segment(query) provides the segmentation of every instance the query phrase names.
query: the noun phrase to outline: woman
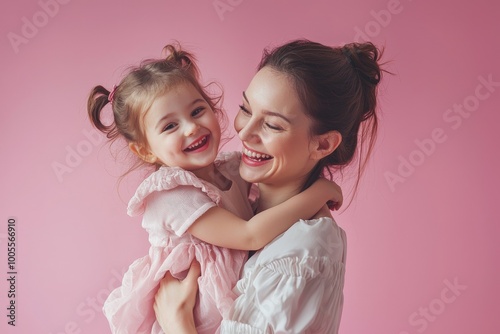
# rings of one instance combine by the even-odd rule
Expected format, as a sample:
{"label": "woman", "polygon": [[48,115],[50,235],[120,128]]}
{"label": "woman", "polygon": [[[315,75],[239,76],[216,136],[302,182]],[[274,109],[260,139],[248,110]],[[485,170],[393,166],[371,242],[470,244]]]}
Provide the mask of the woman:
{"label": "woman", "polygon": [[[377,86],[381,79],[380,51],[371,43],[351,44],[335,48],[304,40],[297,40],[265,52],[255,75],[243,96],[243,102],[234,124],[244,147],[239,172],[246,181],[259,184],[259,196],[256,212],[263,211],[280,203],[308,187],[320,176],[330,176],[356,161],[357,177],[356,187],[374,143],[377,128],[376,105]],[[345,233],[334,221],[326,206],[310,220],[301,220],[249,259],[245,265],[242,276],[235,289],[238,296],[233,305],[229,318],[222,321],[220,329],[222,333],[337,333],[342,311],[346,248]],[[192,312],[195,300],[198,269],[195,263],[185,281],[180,282],[167,275],[156,297],[155,310],[159,321],[166,333],[195,333]],[[165,295],[177,300],[177,304],[164,304]]]}

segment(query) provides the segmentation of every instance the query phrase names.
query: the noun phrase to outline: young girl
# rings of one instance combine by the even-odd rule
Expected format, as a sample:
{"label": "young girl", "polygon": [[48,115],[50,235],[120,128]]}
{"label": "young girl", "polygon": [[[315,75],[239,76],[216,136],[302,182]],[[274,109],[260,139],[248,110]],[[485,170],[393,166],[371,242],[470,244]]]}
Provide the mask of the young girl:
{"label": "young girl", "polygon": [[[100,86],[93,88],[88,101],[88,112],[92,124],[111,139],[123,137],[132,151],[146,164],[155,166],[156,170],[141,183],[128,205],[128,214],[132,216],[143,214],[142,226],[148,231],[151,246],[148,255],[135,261],[125,275],[121,286],[113,291],[105,302],[103,309],[113,333],[164,333],[155,320],[153,308],[154,298],[160,281],[168,270],[177,279],[184,278],[191,263],[195,258],[201,265],[202,274],[199,280],[199,297],[194,313],[198,333],[216,333],[222,318],[226,316],[235,298],[232,289],[237,281],[249,250],[260,249],[286,230],[300,218],[310,218],[330,200],[336,201],[336,209],[341,205],[342,196],[338,186],[323,179],[315,183],[308,189],[271,209],[254,216],[248,200],[249,185],[239,177],[238,169],[241,153],[218,154],[221,131],[217,116],[223,113],[216,105],[219,99],[210,98],[199,82],[199,73],[192,55],[168,44],[166,59],[144,61],[140,66],[131,70],[111,92]],[[274,157],[245,149],[246,160],[257,167]],[[102,109],[109,102],[112,106],[115,122],[106,126],[101,120]],[[272,128],[272,124],[261,125]]]}

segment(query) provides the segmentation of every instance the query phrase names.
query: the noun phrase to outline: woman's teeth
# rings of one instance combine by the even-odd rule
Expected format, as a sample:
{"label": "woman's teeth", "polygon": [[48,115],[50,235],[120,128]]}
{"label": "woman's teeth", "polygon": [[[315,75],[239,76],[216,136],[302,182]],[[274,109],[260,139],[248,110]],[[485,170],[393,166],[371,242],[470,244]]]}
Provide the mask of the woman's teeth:
{"label": "woman's teeth", "polygon": [[249,150],[245,148],[243,148],[243,153],[248,157],[254,159],[255,159],[265,160],[273,158],[270,155],[258,153]]}

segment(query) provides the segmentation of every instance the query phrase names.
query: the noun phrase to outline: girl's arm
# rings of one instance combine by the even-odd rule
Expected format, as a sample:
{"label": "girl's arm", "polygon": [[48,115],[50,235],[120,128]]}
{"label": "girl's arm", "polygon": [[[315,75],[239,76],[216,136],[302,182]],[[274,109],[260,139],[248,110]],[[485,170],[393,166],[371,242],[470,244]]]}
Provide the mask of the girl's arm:
{"label": "girl's arm", "polygon": [[342,194],[338,185],[325,179],[319,179],[312,186],[275,207],[268,209],[256,215],[251,220],[247,221],[220,207],[214,207],[210,209],[194,222],[188,230],[194,236],[208,243],[222,247],[243,250],[256,250],[263,247],[294,224],[300,219],[308,219],[318,212],[327,202],[331,200],[337,203],[336,208],[340,206],[342,199]]}

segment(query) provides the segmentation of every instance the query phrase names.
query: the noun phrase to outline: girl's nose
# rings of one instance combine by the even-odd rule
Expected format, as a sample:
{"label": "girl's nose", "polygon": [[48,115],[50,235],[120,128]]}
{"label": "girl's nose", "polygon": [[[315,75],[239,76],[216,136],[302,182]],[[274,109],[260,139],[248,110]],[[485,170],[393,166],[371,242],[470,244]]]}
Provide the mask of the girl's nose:
{"label": "girl's nose", "polygon": [[187,137],[196,134],[200,127],[197,123],[193,122],[188,124],[187,125],[185,132],[185,136]]}

